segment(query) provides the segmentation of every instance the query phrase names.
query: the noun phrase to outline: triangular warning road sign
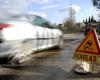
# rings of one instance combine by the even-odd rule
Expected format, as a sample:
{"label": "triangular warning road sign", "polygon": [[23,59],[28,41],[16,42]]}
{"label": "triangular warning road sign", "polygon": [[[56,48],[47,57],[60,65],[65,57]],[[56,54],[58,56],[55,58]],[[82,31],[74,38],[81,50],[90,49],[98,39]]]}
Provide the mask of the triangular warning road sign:
{"label": "triangular warning road sign", "polygon": [[87,54],[91,54],[100,55],[100,47],[99,42],[95,29],[91,29],[91,30],[87,35],[83,41],[75,51],[76,52],[81,52]]}

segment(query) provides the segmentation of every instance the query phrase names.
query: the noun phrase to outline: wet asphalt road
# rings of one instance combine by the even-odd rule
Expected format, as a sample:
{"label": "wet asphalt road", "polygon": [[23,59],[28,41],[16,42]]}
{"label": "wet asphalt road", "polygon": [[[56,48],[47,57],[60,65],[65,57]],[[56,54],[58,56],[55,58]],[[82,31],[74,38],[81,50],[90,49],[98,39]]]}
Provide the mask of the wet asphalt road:
{"label": "wet asphalt road", "polygon": [[19,65],[9,64],[5,62],[6,63],[1,63],[0,68],[0,80],[100,80],[100,75],[99,71],[98,73],[92,73],[87,75],[83,75],[75,74],[74,71],[73,66],[74,68],[75,61],[76,60],[72,59],[75,48],[79,45],[82,39],[82,36],[74,35],[73,39],[71,34],[71,38],[70,35],[65,35],[64,43],[64,47],[60,50],[54,49],[47,50],[40,52],[36,53],[36,58],[34,58],[31,60]]}

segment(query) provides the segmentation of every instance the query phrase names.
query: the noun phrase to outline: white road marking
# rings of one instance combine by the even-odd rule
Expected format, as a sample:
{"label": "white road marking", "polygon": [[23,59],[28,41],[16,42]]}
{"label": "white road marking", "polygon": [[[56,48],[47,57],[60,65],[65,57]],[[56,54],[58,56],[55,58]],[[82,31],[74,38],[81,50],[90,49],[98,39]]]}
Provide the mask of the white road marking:
{"label": "white road marking", "polygon": [[74,44],[80,41],[81,40],[76,40],[68,44],[65,45],[68,45],[73,46],[73,44]]}

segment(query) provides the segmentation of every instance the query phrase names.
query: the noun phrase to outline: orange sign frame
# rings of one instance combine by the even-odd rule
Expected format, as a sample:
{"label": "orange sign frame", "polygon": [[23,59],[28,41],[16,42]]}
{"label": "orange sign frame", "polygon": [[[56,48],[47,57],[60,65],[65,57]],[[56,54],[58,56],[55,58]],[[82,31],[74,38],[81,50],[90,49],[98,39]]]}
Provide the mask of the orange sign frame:
{"label": "orange sign frame", "polygon": [[[98,36],[97,37],[96,30],[94,28],[93,29],[91,29],[91,31],[89,31],[89,32],[80,45],[76,49],[74,54],[74,58],[79,59],[79,60],[83,60],[84,61],[84,60],[89,62],[97,62],[99,60],[97,59],[94,61],[94,59],[92,60],[92,58],[91,57],[95,56],[93,57],[98,58],[98,56],[100,56],[100,44],[99,44],[99,39],[98,39]],[[87,59],[87,60],[85,60],[85,58],[81,58],[84,57],[84,55],[87,55],[87,58],[90,57],[89,59],[91,58],[91,60],[89,60]],[[81,55],[81,57],[79,55]],[[96,57],[95,57],[96,56]]]}
{"label": "orange sign frame", "polygon": [[[95,54],[95,55],[100,55],[100,45],[99,45],[99,42],[95,29],[92,29],[87,35],[84,40],[82,41],[82,43],[79,45],[79,47],[75,50],[75,52],[82,52],[82,53],[86,53],[86,54]],[[87,48],[88,48],[87,50],[86,49],[82,49],[85,48],[85,45],[84,44],[87,44]],[[93,50],[89,50],[89,45],[90,45],[90,49],[93,49]],[[91,42],[88,41],[91,41]],[[93,42],[91,43],[91,42]],[[92,40],[91,39],[92,39]]]}

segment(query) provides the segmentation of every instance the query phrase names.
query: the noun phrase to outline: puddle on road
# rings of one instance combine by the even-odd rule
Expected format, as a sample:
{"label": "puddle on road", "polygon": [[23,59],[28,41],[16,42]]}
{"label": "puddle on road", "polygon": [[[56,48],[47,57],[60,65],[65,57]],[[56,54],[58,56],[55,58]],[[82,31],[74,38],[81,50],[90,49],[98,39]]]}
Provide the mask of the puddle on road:
{"label": "puddle on road", "polygon": [[[51,65],[56,63],[53,62],[59,63],[57,62],[62,62],[62,63],[66,61],[69,61],[70,62],[74,60],[72,58],[74,51],[73,49],[76,48],[74,46],[73,44],[75,44],[76,44],[74,41],[78,42],[75,40],[65,40],[64,43],[64,47],[61,49],[55,49],[57,48],[53,49],[50,49],[35,53],[35,55],[33,52],[34,58],[33,56],[32,60],[27,61],[21,64],[29,65],[33,65],[36,64],[40,65],[41,64],[46,64]],[[5,59],[4,61],[0,61],[0,64],[3,65],[3,64],[6,65],[12,65],[9,63],[10,62]],[[71,43],[74,43],[72,44],[72,45],[68,45],[67,45],[69,41],[69,44]],[[71,61],[68,60],[69,58],[70,60]]]}
{"label": "puddle on road", "polygon": [[[39,55],[35,55],[33,59],[24,63],[20,65],[12,65],[8,64],[8,66],[2,66],[5,71],[9,72],[9,74],[7,73],[5,72],[3,73],[7,75],[11,74],[17,75],[17,78],[16,76],[11,80],[21,80],[20,77],[25,78],[32,80],[34,79],[35,80],[40,80],[39,77],[41,77],[41,80],[47,80],[47,78],[51,80],[57,80],[63,78],[61,79],[66,80],[66,77],[68,77],[72,78],[72,75],[70,71],[71,70],[73,65],[75,62],[72,58],[72,56],[74,51],[73,49],[75,48],[69,45],[65,45],[68,46],[63,48],[64,49],[51,49],[40,52],[34,53]],[[23,73],[23,72],[25,72],[27,73],[24,73],[25,75],[24,77]],[[9,77],[8,75],[9,78],[10,80],[11,78]],[[7,69],[4,69],[5,68]],[[19,73],[21,74],[18,74]]]}

